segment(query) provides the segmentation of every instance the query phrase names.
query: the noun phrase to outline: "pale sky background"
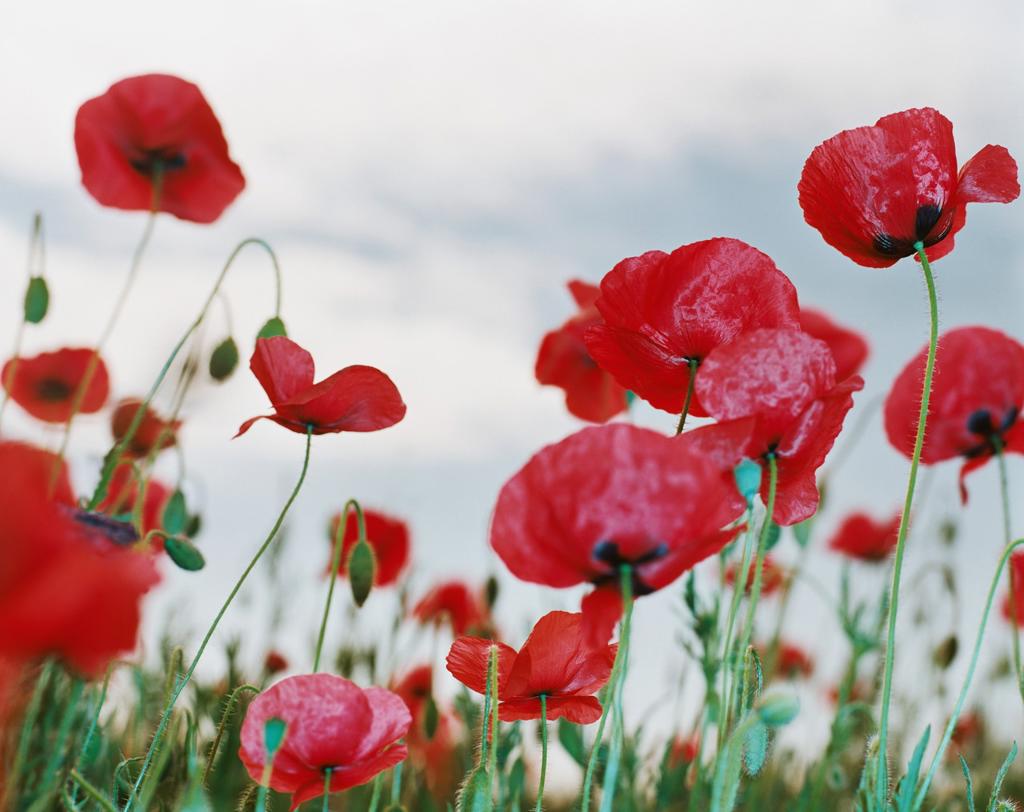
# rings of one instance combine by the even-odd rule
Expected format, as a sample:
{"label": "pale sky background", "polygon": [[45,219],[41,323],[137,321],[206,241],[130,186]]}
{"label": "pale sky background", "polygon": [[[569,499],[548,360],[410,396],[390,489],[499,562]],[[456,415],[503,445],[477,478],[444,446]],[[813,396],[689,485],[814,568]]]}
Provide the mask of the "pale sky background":
{"label": "pale sky background", "polygon": [[[291,336],[312,351],[323,375],[350,363],[374,363],[394,377],[410,408],[405,422],[383,433],[316,438],[308,484],[294,508],[282,574],[294,585],[286,632],[276,641],[301,670],[307,663],[322,595],[326,516],[351,496],[408,518],[415,534],[414,594],[439,577],[482,579],[494,565],[485,542],[489,514],[501,484],[537,449],[581,426],[564,412],[560,391],[540,389],[531,374],[538,340],[572,311],[563,283],[574,276],[596,281],[621,258],[719,235],[740,238],[767,252],[797,285],[802,300],[871,336],[873,351],[856,415],[887,386],[927,336],[924,288],[909,260],[890,270],[861,269],[832,249],[802,219],[795,188],[803,162],[815,145],[836,132],[912,106],[934,105],[953,120],[961,162],[990,141],[1024,157],[1024,6],[1016,2],[668,3],[216,3],[179,0],[168,7],[122,2],[8,4],[0,15],[0,100],[4,109],[0,158],[0,342],[12,342],[22,291],[28,227],[36,208],[47,216],[52,317],[26,337],[28,353],[96,339],[145,218],[100,208],[80,187],[71,131],[76,107],[124,76],[162,70],[197,81],[211,102],[249,182],[245,193],[212,228],[160,218],[132,304],[108,351],[116,396],[140,394],[203,299],[224,258],[241,238],[256,234],[276,246],[286,275],[284,314]],[[210,565],[198,576],[171,571],[149,607],[148,638],[154,639],[169,608],[179,629],[201,630],[267,529],[299,470],[303,439],[268,423],[230,443],[241,420],[266,410],[265,396],[244,368],[229,384],[199,386],[185,407],[190,496],[206,507],[201,543]],[[1021,207],[975,204],[953,255],[937,264],[944,328],[982,322],[1024,338]],[[1001,542],[994,465],[973,477],[971,506],[957,507],[954,463],[939,468],[908,559],[910,573],[944,555],[929,530],[949,513],[963,528],[952,560],[961,577],[960,629],[968,646]],[[823,543],[845,511],[861,506],[886,515],[901,503],[907,463],[887,446],[877,417],[834,486],[810,565],[816,577],[833,589],[837,570]],[[669,646],[678,589],[640,602],[631,684],[636,714],[679,673],[683,657]],[[799,735],[814,741],[828,733],[820,697],[843,665],[836,626],[811,590],[796,595],[789,636],[821,652],[821,669],[806,697]],[[254,249],[232,273],[227,286],[244,357],[273,300],[267,261]],[[577,595],[508,582],[499,614],[512,644],[542,609],[571,606]],[[242,634],[250,662],[261,658],[265,594],[258,588],[225,620],[223,636]],[[107,443],[105,419],[83,420],[72,451],[84,484]],[[1020,735],[1021,711],[1012,701],[1000,713],[1006,735]],[[39,432],[11,408],[6,429],[38,440]],[[670,431],[674,419],[643,407],[637,420]],[[1014,499],[1024,492],[1024,464],[1010,460]],[[896,679],[913,686],[915,671],[905,648]],[[1009,637],[996,622],[989,649],[1004,652]],[[907,592],[901,629],[909,638],[912,598]],[[212,343],[225,329],[217,312],[207,330]],[[383,614],[390,599],[377,595],[368,611]],[[956,687],[966,655],[951,670]],[[879,577],[857,574],[868,590]],[[796,552],[787,537],[779,556]],[[340,608],[332,632],[342,634]]]}

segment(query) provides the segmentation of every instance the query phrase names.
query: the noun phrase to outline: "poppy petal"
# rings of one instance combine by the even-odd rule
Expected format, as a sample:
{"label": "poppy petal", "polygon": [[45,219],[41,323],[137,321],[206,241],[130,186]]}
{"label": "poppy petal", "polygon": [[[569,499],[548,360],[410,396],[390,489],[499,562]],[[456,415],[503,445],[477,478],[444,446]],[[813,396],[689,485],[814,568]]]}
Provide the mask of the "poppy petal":
{"label": "poppy petal", "polygon": [[317,433],[344,431],[357,432],[369,432],[387,428],[401,421],[406,414],[406,407],[396,386],[386,374],[371,366],[353,365],[336,372],[328,378],[281,403],[274,404],[279,416],[287,420],[316,426]]}
{"label": "poppy petal", "polygon": [[484,695],[487,691],[487,678],[492,646],[498,646],[498,670],[499,694],[513,667],[517,655],[516,650],[502,643],[482,638],[464,636],[456,639],[453,643],[446,659],[447,670],[460,682],[476,692]]}
{"label": "poppy petal", "polygon": [[[578,696],[560,697],[552,696],[546,700],[546,716],[548,721],[564,718],[575,724],[591,724],[599,720],[602,713],[601,702],[595,696]],[[499,708],[499,719],[506,722],[537,719],[541,719],[541,707],[539,698],[526,698],[503,702]]]}
{"label": "poppy petal", "polygon": [[615,628],[623,614],[623,599],[618,589],[610,588],[598,588],[582,598],[581,607],[583,632],[588,643],[594,647],[606,645],[614,633]]}
{"label": "poppy petal", "polygon": [[369,703],[373,716],[371,726],[364,736],[354,757],[357,762],[371,757],[375,757],[392,743],[406,735],[412,723],[412,717],[403,699],[396,694],[383,688],[371,687],[364,690],[364,695]]}
{"label": "poppy petal", "polygon": [[987,145],[961,167],[957,189],[957,200],[959,204],[974,202],[992,202],[1007,203],[1016,199],[1020,194],[1021,189],[1018,179],[1018,168],[1016,162],[1005,147],[1000,146]]}
{"label": "poppy petal", "polygon": [[277,406],[303,393],[313,385],[315,370],[312,355],[298,344],[285,336],[275,336],[268,338],[259,338],[250,361],[250,368],[266,393],[272,404]]}

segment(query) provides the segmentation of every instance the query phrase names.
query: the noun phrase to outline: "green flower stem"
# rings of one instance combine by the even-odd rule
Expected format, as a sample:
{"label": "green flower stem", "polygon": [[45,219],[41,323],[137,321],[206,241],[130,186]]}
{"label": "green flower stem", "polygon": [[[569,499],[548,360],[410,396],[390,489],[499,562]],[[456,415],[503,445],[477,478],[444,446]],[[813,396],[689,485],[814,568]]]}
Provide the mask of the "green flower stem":
{"label": "green flower stem", "polygon": [[50,755],[44,771],[43,784],[40,793],[40,797],[45,797],[51,790],[61,770],[65,754],[65,746],[75,719],[78,704],[84,688],[84,681],[77,677],[72,679],[70,691],[58,729],[56,743],[52,745]]}
{"label": "green flower stem", "polygon": [[328,812],[329,808],[329,802],[330,788],[333,769],[329,767],[324,770],[324,779],[322,807],[322,812]]}
{"label": "green flower stem", "polygon": [[221,288],[227,274],[239,253],[246,245],[256,244],[265,248],[271,257],[275,274],[275,315],[279,315],[281,295],[281,272],[275,253],[266,242],[257,238],[249,238],[239,243],[226,261],[198,315],[177,343],[166,360],[156,379],[119,442],[115,444],[105,458],[99,481],[87,506],[87,510],[95,510],[105,497],[113,471],[137,432],[146,411],[155,397],[177,356],[189,339],[201,326]]}
{"label": "green flower stem", "polygon": [[878,745],[876,785],[877,798],[884,806],[888,793],[888,764],[887,757],[888,727],[895,656],[895,635],[899,601],[899,592],[906,539],[909,527],[918,470],[925,434],[938,341],[938,303],[934,279],[923,243],[917,242],[914,246],[917,251],[927,289],[930,314],[930,332],[916,436],[912,456],[904,505],[899,524],[888,607],[886,648],[883,653],[884,663]]}
{"label": "green flower stem", "polygon": [[[778,476],[778,465],[774,454],[768,454],[769,480],[768,497],[766,503],[766,514],[760,531],[754,565],[754,578],[751,587],[746,617],[741,634],[739,651],[743,653],[736,664],[730,695],[723,698],[729,708],[732,704],[732,694],[745,688],[745,678],[747,661],[746,652],[751,643],[756,609],[760,598],[762,586],[763,565],[767,550],[767,544],[775,506]],[[747,576],[744,571],[743,588],[737,591],[744,591]]]}
{"label": "green flower stem", "polygon": [[244,691],[250,691],[254,693],[259,693],[259,688],[250,684],[244,684],[235,688],[226,700],[223,713],[217,727],[217,731],[209,752],[204,770],[202,782],[206,784],[212,771],[229,718],[240,695]]}
{"label": "green flower stem", "polygon": [[1024,537],[1011,542],[1005,547],[990,586],[983,614],[979,626],[970,664],[953,712],[948,722],[939,746],[933,758],[928,772],[915,798],[914,810],[922,807],[932,780],[942,761],[947,747],[951,739],[966,699],[978,662],[984,635],[1003,569],[1015,549],[1024,544]]}
{"label": "green flower stem", "polygon": [[312,427],[308,427],[306,432],[305,455],[300,475],[289,497],[277,518],[271,530],[235,584],[207,631],[196,654],[184,675],[177,681],[177,685],[167,702],[124,812],[131,809],[148,769],[152,762],[167,726],[176,701],[190,680],[218,626],[224,615],[252,571],[277,536],[287,514],[303,485],[309,465],[312,433]]}
{"label": "green flower stem", "polygon": [[542,753],[540,773],[536,803],[535,812],[542,812],[542,806],[546,777],[548,754],[548,734],[547,711],[547,694],[541,694],[539,698],[541,703],[541,714],[540,727],[542,747]]}
{"label": "green flower stem", "polygon": [[[76,769],[83,767],[98,721],[108,691],[111,674],[116,664],[112,663],[106,670],[105,676],[91,716],[90,723],[83,740],[76,763]],[[77,786],[72,795],[73,799],[77,800]]]}
{"label": "green flower stem", "polygon": [[613,728],[608,762],[602,784],[601,812],[611,812],[613,805],[621,756],[624,747],[625,729],[623,698],[625,681],[628,673],[632,612],[633,608],[632,581],[632,568],[623,566],[622,585],[624,604],[628,600],[620,632],[619,649],[622,653],[620,669],[610,695],[614,702]]}
{"label": "green flower stem", "polygon": [[[590,808],[592,785],[605,727],[615,694],[615,688],[623,671],[625,659],[628,652],[629,637],[634,600],[632,578],[632,566],[622,565],[620,572],[620,589],[623,601],[624,613],[620,628],[619,642],[606,690],[605,699],[594,742],[589,756],[585,774],[580,812],[587,812]],[[607,769],[605,783],[607,786]]]}
{"label": "green flower stem", "polygon": [[393,768],[392,775],[392,781],[390,799],[391,806],[396,806],[400,803],[403,771],[403,763],[401,762]]}
{"label": "green flower stem", "polygon": [[101,807],[106,812],[117,812],[114,806],[101,791],[81,775],[77,768],[72,768],[70,772],[70,778],[90,799]]}
{"label": "green flower stem", "polygon": [[359,541],[366,540],[365,518],[361,507],[356,500],[351,499],[346,502],[340,518],[334,541],[327,598],[326,599],[315,652],[313,667],[313,673],[318,672],[331,606],[339,569],[344,537],[346,530],[349,511],[354,509],[357,518]]}
{"label": "green flower stem", "polygon": [[[36,211],[33,218],[33,225],[30,240],[27,267],[27,276],[30,285],[37,269],[40,277],[44,274],[46,262],[45,241],[42,214]],[[13,350],[10,362],[0,395],[0,425],[9,400],[9,394],[19,361],[27,322],[24,309],[15,336]]]}
{"label": "green flower stem", "polygon": [[687,388],[683,407],[676,430],[676,436],[683,432],[690,407],[695,386],[695,378],[699,362],[695,359],[688,359],[689,373]]}
{"label": "green flower stem", "polygon": [[44,664],[37,679],[28,705],[20,732],[17,749],[8,779],[10,786],[16,790],[19,785],[21,775],[26,763],[33,734],[36,730],[36,725],[42,705],[43,697],[56,669],[54,660],[47,660]]}
{"label": "green flower stem", "polygon": [[486,767],[488,762],[490,741],[491,736],[489,730],[492,702],[497,703],[496,694],[492,694],[492,687],[491,673],[492,667],[496,669],[497,656],[497,647],[492,645],[488,655],[488,668],[486,686],[481,724],[481,736],[479,764]]}
{"label": "green flower stem", "polygon": [[[1022,670],[1020,636],[1020,630],[1017,618],[1017,599],[1014,569],[1012,565],[1008,569],[1009,591],[1009,603],[1012,620],[1012,647],[1015,676],[1018,690],[1024,700],[1024,674]],[[1004,534],[1004,544],[1009,544],[1012,539],[1012,526],[1008,476],[1005,457],[1001,440],[998,436],[993,438],[997,451],[996,455],[998,463]]]}
{"label": "green flower stem", "polygon": [[374,780],[373,789],[368,812],[377,812],[382,795],[383,785],[383,773],[379,773]]}
{"label": "green flower stem", "polygon": [[492,698],[490,709],[490,734],[493,738],[488,754],[487,766],[488,786],[488,799],[493,798],[492,786],[497,770],[497,757],[499,726],[499,704],[500,700],[499,685],[499,653],[497,645],[493,645],[490,652],[488,680],[488,690]]}
{"label": "green flower stem", "polygon": [[748,507],[745,518],[749,528],[745,534],[739,569],[735,578],[720,659],[722,676],[721,704],[717,726],[719,743],[724,744],[725,732],[728,728],[731,711],[727,698],[731,695],[730,679],[733,672],[728,666],[731,655],[735,623],[746,584],[749,579],[749,569],[753,552],[754,530],[752,509]]}

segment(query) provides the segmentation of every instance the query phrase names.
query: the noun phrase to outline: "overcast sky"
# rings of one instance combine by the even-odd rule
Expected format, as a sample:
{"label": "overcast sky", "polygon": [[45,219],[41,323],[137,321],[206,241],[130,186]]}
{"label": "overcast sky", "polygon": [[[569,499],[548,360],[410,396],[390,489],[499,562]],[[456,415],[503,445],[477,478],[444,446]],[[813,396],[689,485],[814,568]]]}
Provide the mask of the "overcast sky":
{"label": "overcast sky", "polygon": [[[160,218],[133,303],[108,352],[116,395],[140,394],[201,302],[227,253],[242,237],[261,235],[278,249],[286,275],[284,316],[292,336],[312,351],[323,375],[350,363],[371,363],[391,373],[410,407],[406,421],[385,433],[316,438],[308,487],[296,504],[285,568],[297,596],[282,646],[300,664],[307,657],[326,550],[322,524],[350,495],[409,518],[414,532],[417,593],[439,576],[481,578],[494,566],[485,544],[488,517],[499,487],[535,450],[579,427],[564,411],[559,392],[538,388],[531,374],[539,337],[571,313],[564,282],[574,276],[596,281],[621,258],[718,235],[742,238],[771,255],[809,303],[868,334],[874,349],[856,414],[886,388],[928,333],[923,287],[911,261],[889,270],[859,269],[803,224],[795,189],[802,164],[814,145],[836,132],[912,106],[934,105],[953,120],[961,162],[990,141],[1024,156],[1022,5],[1012,0],[973,4],[939,1],[648,3],[575,2],[217,3],[180,0],[169,6],[100,1],[11,3],[0,16],[0,99],[4,113],[0,157],[0,324],[11,342],[18,310],[31,212],[44,211],[50,240],[51,318],[26,339],[29,352],[95,339],[146,218],[100,208],[80,187],[71,134],[76,107],[124,76],[153,71],[174,72],[202,86],[249,181],[245,193],[212,228]],[[225,386],[203,385],[185,407],[190,494],[208,510],[201,541],[210,565],[200,576],[171,573],[152,605],[151,633],[171,605],[179,625],[201,630],[275,515],[299,469],[303,440],[267,422],[233,443],[228,440],[243,418],[265,411],[265,396],[245,370]],[[974,206],[954,253],[937,265],[944,327],[983,322],[1024,338],[1021,207]],[[951,511],[964,528],[954,560],[963,574],[962,628],[973,629],[1000,544],[994,466],[974,476],[969,509],[956,508],[954,463],[937,470],[919,535],[911,541],[911,571],[942,554],[927,529]],[[853,506],[888,514],[901,502],[907,463],[887,446],[876,418],[836,484],[823,535]],[[671,590],[641,602],[633,683],[655,690],[683,661],[660,646],[679,595]],[[272,304],[271,275],[255,250],[240,262],[227,286],[244,355]],[[540,607],[570,606],[576,595],[511,585],[501,616],[513,644]],[[809,647],[833,645],[838,633],[810,592],[798,595],[790,633]],[[104,421],[84,421],[72,453],[84,483],[106,440]],[[251,610],[241,609],[224,624],[253,638],[249,657],[259,656]],[[832,586],[835,564],[826,553],[811,558],[817,576]],[[641,407],[637,421],[670,431],[673,418]],[[34,438],[37,431],[11,409],[8,428]],[[1013,493],[1024,494],[1024,464],[1012,459]],[[826,661],[814,692],[820,693],[842,664]],[[825,736],[827,719],[809,712],[810,736]],[[225,330],[218,313],[207,328],[211,343]]]}

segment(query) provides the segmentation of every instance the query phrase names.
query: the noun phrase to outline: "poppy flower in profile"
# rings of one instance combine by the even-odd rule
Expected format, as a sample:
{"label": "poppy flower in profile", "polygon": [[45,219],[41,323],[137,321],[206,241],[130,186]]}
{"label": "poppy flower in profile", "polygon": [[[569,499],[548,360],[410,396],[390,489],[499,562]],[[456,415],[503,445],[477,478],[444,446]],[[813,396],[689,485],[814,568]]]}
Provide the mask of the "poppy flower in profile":
{"label": "poppy flower in profile", "polygon": [[346,367],[318,383],[314,383],[315,367],[311,354],[286,336],[276,336],[269,338],[259,338],[250,361],[250,368],[270,399],[275,414],[255,417],[244,422],[235,436],[243,435],[259,419],[269,419],[290,430],[304,434],[311,428],[313,434],[348,432],[371,432],[390,427],[404,419],[406,407],[397,388],[388,376],[374,367],[359,365]]}
{"label": "poppy flower in profile", "polygon": [[[1024,454],[1024,424],[1018,419],[1024,400],[1024,346],[1002,332],[984,327],[964,327],[951,330],[940,336],[935,365],[927,426],[922,448],[921,463],[932,464],[959,457],[963,459],[960,474],[961,496],[966,503],[967,493],[964,483],[967,474],[983,465],[999,450]],[[924,349],[912,359],[895,380],[886,400],[884,410],[885,427],[890,443],[908,458],[912,456],[921,399],[921,386],[927,353]]]}
{"label": "poppy flower in profile", "polygon": [[160,580],[152,559],[128,547],[138,537],[130,525],[77,509],[66,468],[59,464],[51,495],[49,482],[56,463],[55,455],[21,443],[0,442],[0,597],[0,657],[23,662],[49,656],[59,657],[70,669],[88,678],[102,674],[111,660],[135,648],[140,619],[142,597]]}
{"label": "poppy flower in profile", "polygon": [[609,679],[617,647],[606,644],[592,646],[584,628],[581,614],[553,611],[540,618],[518,652],[507,645],[480,638],[460,637],[453,642],[446,661],[448,671],[460,682],[477,693],[485,694],[491,646],[498,646],[498,680],[499,720],[506,721],[540,719],[542,715],[540,695],[546,695],[546,719],[562,718],[577,724],[591,724],[600,718],[603,708],[595,695]]}
{"label": "poppy flower in profile", "polygon": [[253,780],[261,783],[267,759],[263,732],[268,719],[282,719],[287,726],[283,741],[274,759],[268,787],[278,792],[291,794],[291,809],[324,794],[326,769],[332,769],[329,792],[337,792],[367,783],[379,773],[400,763],[407,757],[407,748],[399,742],[409,731],[411,715],[401,698],[387,689],[372,687],[365,690],[340,676],[318,673],[285,678],[257,695],[249,705],[241,730],[240,758]]}
{"label": "poppy flower in profile", "polygon": [[[1017,551],[1012,554],[1010,560],[1010,582],[1013,586],[1013,600],[1008,592],[1004,597],[1002,604],[1002,614],[1005,619],[1016,626],[1024,625],[1024,552]],[[1013,617],[1015,609],[1016,618]]]}
{"label": "poppy flower in profile", "polygon": [[267,653],[264,662],[264,670],[267,675],[275,675],[288,669],[289,665],[287,658],[277,650],[272,650]]}
{"label": "poppy flower in profile", "polygon": [[817,310],[802,308],[800,314],[800,327],[806,333],[826,343],[831,351],[836,365],[836,381],[842,381],[860,371],[869,354],[869,346],[866,340],[861,334],[836,324],[825,314]]}
{"label": "poppy flower in profile", "polygon": [[[139,479],[134,466],[129,462],[118,463],[111,477],[106,498],[98,505],[97,510],[101,513],[131,521],[137,509],[140,509],[140,529],[143,535],[163,528],[163,514],[173,494],[172,489],[152,477],[143,483],[142,505],[135,504],[139,496]],[[163,539],[158,535],[150,539],[155,549],[163,549]]]}
{"label": "poppy flower in profile", "polygon": [[[389,586],[398,580],[408,560],[410,545],[408,526],[403,521],[376,510],[366,509],[364,513],[367,540],[374,553],[376,562],[375,586]],[[358,521],[354,511],[348,511],[342,544],[342,551],[337,575],[342,576],[346,574],[349,555],[358,540]],[[329,527],[329,540],[333,548],[342,516],[340,511],[332,517]],[[331,559],[328,555],[327,572],[330,573]]]}
{"label": "poppy flower in profile", "polygon": [[[768,597],[779,591],[784,584],[787,576],[786,570],[778,564],[770,554],[766,554],[762,563],[761,586],[761,597]],[[734,562],[725,570],[725,583],[731,587],[736,584],[741,563]],[[747,571],[747,580],[744,588],[746,595],[752,591],[755,575],[755,569],[752,560]]]}
{"label": "poppy flower in profile", "polygon": [[[685,245],[668,254],[657,250],[620,262],[602,280],[596,306],[604,321],[585,330],[586,348],[601,367],[611,373],[620,384],[658,408],[676,414],[681,413],[689,383],[691,361],[699,365],[717,347],[752,329],[771,327],[797,327],[799,311],[795,287],[767,255],[741,241],[728,238],[716,238]],[[703,417],[707,414],[698,397],[690,403],[690,414]]]}
{"label": "poppy flower in profile", "polygon": [[152,407],[144,406],[142,399],[131,398],[121,400],[115,408],[111,418],[111,428],[115,441],[122,441],[138,411],[143,408],[141,420],[131,440],[123,451],[125,456],[143,458],[157,452],[174,446],[177,442],[177,433],[183,423],[179,420],[163,420]]}
{"label": "poppy flower in profile", "polygon": [[459,776],[455,758],[456,754],[458,721],[450,713],[438,708],[433,733],[427,729],[428,701],[433,691],[433,668],[429,665],[422,665],[411,670],[391,688],[406,703],[413,721],[406,739],[411,763],[426,775],[428,785],[434,797],[448,797],[453,789]]}
{"label": "poppy flower in profile", "polygon": [[631,568],[633,596],[643,596],[669,585],[691,567],[720,550],[737,532],[723,529],[740,515],[744,505],[735,485],[674,439],[623,422],[584,429],[555,444],[543,448],[501,488],[492,519],[489,542],[511,572],[520,579],[562,589],[588,582],[596,588],[583,599],[582,611],[593,642],[607,642],[622,612],[621,573],[625,564]]}
{"label": "poppy flower in profile", "polygon": [[830,549],[849,558],[871,563],[884,562],[896,547],[900,517],[899,513],[884,521],[877,521],[865,513],[859,512],[847,516],[828,544]]}
{"label": "poppy flower in profile", "polygon": [[806,161],[798,186],[799,200],[806,222],[818,230],[826,242],[861,266],[887,268],[900,259],[915,254],[915,242],[923,242],[929,260],[937,260],[954,249],[954,235],[965,225],[968,202],[1010,202],[1020,194],[1016,163],[1004,147],[987,145],[958,170],[951,122],[934,109],[922,107],[884,116],[874,125],[843,131],[816,147]]}
{"label": "poppy flower in profile", "polygon": [[76,115],[74,137],[83,186],[102,205],[125,210],[159,210],[196,223],[213,223],[246,186],[241,169],[232,161],[219,121],[197,85],[172,75],[150,74],[123,79],[111,86],[105,93],[82,104]]}
{"label": "poppy flower in profile", "polygon": [[789,642],[784,641],[779,644],[776,667],[779,674],[788,679],[809,677],[813,674],[815,665],[813,659],[804,649],[797,645]]}
{"label": "poppy flower in profile", "polygon": [[[853,403],[852,394],[863,387],[863,380],[855,375],[837,385],[834,360],[827,344],[799,330],[766,329],[749,332],[714,351],[705,362],[696,384],[703,405],[720,422],[693,430],[679,439],[731,478],[733,469],[744,457],[759,462],[766,471],[769,455],[774,455],[777,467],[777,488],[773,519],[779,525],[791,525],[809,518],[817,509],[819,497],[815,473],[827,456]],[[761,497],[767,503],[770,477],[766,473],[761,479]]]}
{"label": "poppy flower in profile", "polygon": [[71,417],[77,393],[91,367],[92,371],[78,410],[81,414],[92,414],[102,409],[109,396],[109,378],[106,366],[100,357],[93,361],[95,350],[87,348],[64,348],[51,352],[45,352],[30,358],[13,358],[7,361],[0,373],[0,380],[9,396],[30,415],[44,422],[64,423]]}
{"label": "poppy flower in profile", "polygon": [[574,279],[567,285],[579,308],[578,312],[560,327],[547,333],[542,340],[535,365],[535,374],[539,383],[559,387],[565,391],[567,409],[574,416],[590,422],[603,423],[626,410],[628,405],[626,391],[610,373],[599,367],[590,354],[584,340],[584,333],[589,327],[602,322],[595,303],[600,293],[599,287]]}
{"label": "poppy flower in profile", "polygon": [[412,608],[412,616],[422,624],[446,624],[450,626],[453,635],[457,636],[472,632],[478,633],[490,630],[492,624],[489,611],[482,591],[473,588],[461,581],[449,581],[436,585]]}

